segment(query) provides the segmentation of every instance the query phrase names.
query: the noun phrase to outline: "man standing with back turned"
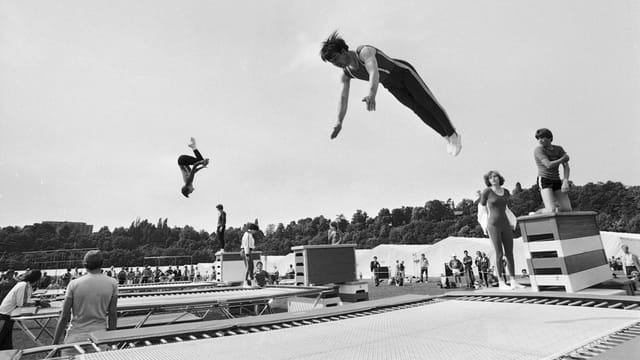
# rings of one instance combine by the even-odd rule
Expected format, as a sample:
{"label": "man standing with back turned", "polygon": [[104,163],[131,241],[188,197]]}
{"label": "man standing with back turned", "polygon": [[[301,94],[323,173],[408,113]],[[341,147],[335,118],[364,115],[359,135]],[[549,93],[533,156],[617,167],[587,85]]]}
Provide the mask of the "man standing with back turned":
{"label": "man standing with back turned", "polygon": [[[88,340],[90,332],[101,330],[114,330],[117,326],[117,307],[118,285],[116,280],[106,276],[101,273],[103,262],[102,256],[98,250],[93,250],[86,253],[83,263],[87,271],[86,275],[71,281],[67,288],[62,310],[55,333],[53,344],[60,344],[66,327],[71,318],[71,325],[67,330],[64,344]],[[64,349],[62,355],[66,355]]]}

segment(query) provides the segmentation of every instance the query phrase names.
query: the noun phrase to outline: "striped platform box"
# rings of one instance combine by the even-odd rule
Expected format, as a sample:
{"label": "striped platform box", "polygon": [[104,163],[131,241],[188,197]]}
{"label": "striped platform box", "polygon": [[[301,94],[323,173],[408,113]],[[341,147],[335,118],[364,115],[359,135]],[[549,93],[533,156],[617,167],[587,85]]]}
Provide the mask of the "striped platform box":
{"label": "striped platform box", "polygon": [[369,299],[368,292],[368,283],[365,281],[355,281],[339,285],[338,290],[339,295],[340,299],[344,302],[356,302],[365,301]]}
{"label": "striped platform box", "polygon": [[[218,251],[215,255],[215,280],[221,282],[243,282],[245,279],[245,272],[246,270],[243,257],[242,257],[240,252],[224,252]],[[251,252],[254,263],[260,260],[261,252],[259,251]]]}
{"label": "striped platform box", "polygon": [[323,295],[319,298],[317,296],[313,297],[291,297],[287,299],[287,306],[288,312],[308,311],[314,309],[335,307],[342,306],[342,302],[340,297],[335,293]]}
{"label": "striped platform box", "polygon": [[328,284],[340,284],[357,280],[356,278],[355,244],[346,244],[342,245],[311,245],[297,246],[291,248],[294,253],[296,277],[296,285],[311,286],[316,286]]}
{"label": "striped platform box", "polygon": [[574,211],[570,212],[553,213],[519,217],[518,221],[527,253],[527,263],[530,275],[532,289],[536,291],[547,290],[556,287],[564,287],[565,291],[573,293],[608,280],[612,278],[596,222],[596,212]]}

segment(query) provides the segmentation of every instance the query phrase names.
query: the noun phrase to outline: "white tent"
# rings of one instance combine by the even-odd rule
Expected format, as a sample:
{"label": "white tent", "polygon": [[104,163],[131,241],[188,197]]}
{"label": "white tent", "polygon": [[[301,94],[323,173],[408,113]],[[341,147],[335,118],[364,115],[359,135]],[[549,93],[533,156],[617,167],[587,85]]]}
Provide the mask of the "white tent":
{"label": "white tent", "polygon": [[359,277],[361,273],[363,278],[371,278],[372,274],[370,268],[370,262],[376,255],[382,267],[389,267],[389,271],[393,275],[395,271],[396,261],[404,261],[405,265],[405,271],[408,276],[419,276],[419,271],[415,261],[419,259],[422,253],[428,254],[428,250],[432,245],[423,244],[399,245],[383,244],[371,249],[362,249],[356,250],[356,273]]}
{"label": "white tent", "polygon": [[[369,267],[373,256],[377,256],[382,266],[390,266],[390,272],[395,272],[395,260],[405,261],[406,276],[419,276],[419,266],[416,262],[423,252],[430,263],[429,272],[429,277],[438,276],[445,271],[444,264],[449,262],[454,254],[461,260],[464,255],[462,251],[467,250],[474,259],[476,251],[486,252],[490,256],[491,264],[495,264],[495,255],[490,239],[484,238],[449,237],[433,245],[380,245],[373,249],[363,250],[357,250],[356,254],[357,262],[357,274],[363,273],[363,278],[371,278],[371,273]],[[516,273],[520,273],[521,269],[526,268],[525,251],[521,238],[514,239],[514,253]]]}
{"label": "white tent", "polygon": [[[377,256],[381,266],[388,266],[391,272],[395,271],[396,260],[404,261],[407,276],[419,276],[419,269],[415,261],[424,253],[430,263],[429,276],[438,276],[444,272],[444,263],[449,261],[454,253],[460,259],[462,259],[464,250],[468,250],[470,255],[475,259],[475,251],[485,252],[489,255],[492,266],[496,263],[495,255],[490,238],[449,237],[433,245],[422,244],[400,245],[384,244],[371,249],[356,249],[356,275],[366,279],[371,278],[370,263],[373,256]],[[608,259],[612,256],[619,256],[621,246],[626,243],[630,248],[631,252],[640,256],[640,234],[607,232],[601,232],[601,236],[605,253]],[[268,256],[266,271],[272,272],[275,264],[282,275],[288,268],[290,264],[294,264],[293,252],[285,256]],[[515,238],[514,243],[515,274],[520,274],[521,270],[526,268],[526,250],[521,238]]]}

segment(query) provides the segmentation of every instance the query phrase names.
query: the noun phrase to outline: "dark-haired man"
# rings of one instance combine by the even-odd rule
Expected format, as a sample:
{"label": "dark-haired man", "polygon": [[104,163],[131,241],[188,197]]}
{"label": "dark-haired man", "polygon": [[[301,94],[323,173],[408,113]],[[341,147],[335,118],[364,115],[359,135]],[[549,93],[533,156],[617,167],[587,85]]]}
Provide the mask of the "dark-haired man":
{"label": "dark-haired man", "polygon": [[369,93],[362,100],[366,105],[368,111],[376,111],[376,96],[379,84],[383,85],[396,99],[416,113],[424,123],[440,134],[447,142],[447,152],[456,157],[462,148],[460,136],[456,131],[443,108],[439,103],[411,64],[405,61],[392,58],[373,46],[365,45],[357,47],[355,51],[351,51],[346,43],[335,31],[322,44],[320,55],[323,60],[343,69],[341,80],[343,84],[338,117],[338,121],[331,135],[332,139],[336,137],[341,130],[343,121],[346,114],[350,87],[350,79],[355,78],[369,82]]}
{"label": "dark-haired man", "polygon": [[[87,271],[86,275],[73,280],[69,283],[62,309],[56,329],[53,344],[60,344],[66,329],[66,336],[63,343],[71,343],[88,340],[88,334],[93,331],[117,329],[117,306],[118,284],[116,280],[103,274],[101,270],[103,263],[102,254],[97,250],[91,250],[85,254],[83,263]],[[67,325],[71,318],[71,326],[67,329]]]}

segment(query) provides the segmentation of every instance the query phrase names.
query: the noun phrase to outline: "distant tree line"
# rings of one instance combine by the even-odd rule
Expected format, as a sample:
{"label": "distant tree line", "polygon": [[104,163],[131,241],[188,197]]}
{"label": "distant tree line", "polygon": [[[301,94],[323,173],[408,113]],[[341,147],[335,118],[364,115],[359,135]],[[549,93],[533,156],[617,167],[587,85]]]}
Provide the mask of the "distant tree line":
{"label": "distant tree line", "polygon": [[[66,227],[58,228],[45,224],[36,224],[22,227],[10,226],[0,229],[0,269],[34,267],[47,268],[80,267],[79,259],[70,260],[62,251],[42,252],[48,250],[99,248],[105,253],[105,266],[141,266],[145,264],[144,257],[157,256],[191,256],[194,262],[213,262],[215,253],[219,250],[218,242],[211,238],[208,232],[190,227],[170,227],[167,219],[159,219],[157,223],[136,219],[127,227],[118,227],[111,231],[106,226],[89,235],[78,235]],[[283,255],[289,253],[292,246],[327,243],[327,232],[331,221],[336,221],[342,234],[342,243],[354,243],[359,248],[372,248],[380,244],[432,244],[450,236],[473,237],[484,237],[482,231],[476,220],[478,199],[464,199],[455,205],[450,199],[446,201],[434,200],[427,201],[423,206],[380,209],[374,217],[359,209],[349,218],[340,215],[337,219],[329,219],[322,216],[304,218],[286,224],[271,224],[261,229],[261,235],[257,242],[257,249],[269,255]],[[605,182],[572,187],[570,197],[574,210],[587,210],[596,211],[598,224],[602,231],[640,233],[640,186],[629,187],[617,182]],[[537,185],[523,190],[518,182],[512,192],[510,207],[517,216],[525,215],[542,207],[542,203]],[[245,226],[241,228],[227,228],[225,236],[228,251],[238,251]],[[23,254],[31,251],[41,251],[36,255]],[[521,236],[517,229],[515,236]],[[147,261],[150,266],[156,263]],[[166,263],[162,265],[177,265]]]}

